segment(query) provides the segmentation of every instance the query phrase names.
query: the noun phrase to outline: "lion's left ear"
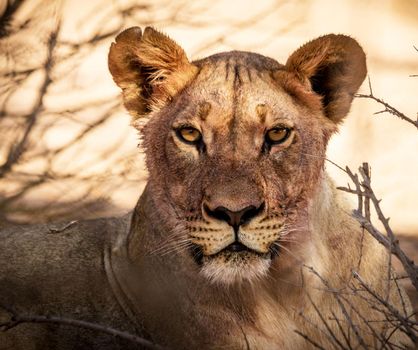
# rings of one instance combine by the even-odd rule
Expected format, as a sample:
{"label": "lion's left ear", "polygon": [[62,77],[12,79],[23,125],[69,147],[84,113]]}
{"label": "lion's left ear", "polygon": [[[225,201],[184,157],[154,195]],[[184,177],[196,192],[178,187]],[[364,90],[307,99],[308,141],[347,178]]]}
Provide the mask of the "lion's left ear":
{"label": "lion's left ear", "polygon": [[183,49],[167,36],[150,27],[145,28],[144,34],[139,27],[133,27],[124,31],[117,36],[115,42],[111,45],[108,58],[108,66],[115,82],[122,89],[124,104],[129,113],[136,119],[146,116],[151,112],[160,109],[173,97],[183,89],[187,83],[197,73],[197,67],[190,63]]}
{"label": "lion's left ear", "polygon": [[337,35],[332,34],[320,37],[307,43],[294,52],[288,59],[285,67],[286,71],[293,73],[300,81],[306,87],[322,97],[322,105],[325,115],[330,119],[335,122],[341,121],[349,111],[354,95],[362,83],[367,73],[365,54],[360,45],[353,38],[343,35]]}

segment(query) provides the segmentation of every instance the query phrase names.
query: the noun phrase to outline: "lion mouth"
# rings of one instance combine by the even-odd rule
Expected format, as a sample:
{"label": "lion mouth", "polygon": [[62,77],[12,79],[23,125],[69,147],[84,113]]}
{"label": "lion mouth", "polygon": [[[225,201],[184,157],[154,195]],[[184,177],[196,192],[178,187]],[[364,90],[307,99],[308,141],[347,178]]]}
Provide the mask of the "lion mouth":
{"label": "lion mouth", "polygon": [[204,258],[211,258],[216,257],[222,255],[233,256],[231,255],[240,256],[247,256],[249,255],[266,259],[273,259],[278,253],[277,249],[271,249],[266,253],[262,253],[248,247],[239,241],[235,241],[216,253],[215,254],[207,255],[204,254],[201,247],[197,245],[193,245],[191,252],[193,258],[198,265],[202,265]]}
{"label": "lion mouth", "polygon": [[210,255],[206,255],[202,253],[193,255],[200,268],[200,273],[208,280],[212,283],[217,283],[229,285],[246,281],[255,281],[260,279],[267,275],[272,261],[272,252],[261,253],[254,250],[242,243],[235,241],[216,253]]}
{"label": "lion mouth", "polygon": [[255,251],[249,248],[243,244],[239,242],[234,242],[223,249],[222,251],[235,252],[241,252],[245,251],[249,252],[253,252],[257,253]]}
{"label": "lion mouth", "polygon": [[273,245],[269,248],[268,252],[263,253],[250,248],[238,241],[236,241],[226,247],[216,254],[226,253],[230,253],[247,254],[249,253],[259,257],[264,258],[272,259],[279,254],[279,250],[277,246]]}

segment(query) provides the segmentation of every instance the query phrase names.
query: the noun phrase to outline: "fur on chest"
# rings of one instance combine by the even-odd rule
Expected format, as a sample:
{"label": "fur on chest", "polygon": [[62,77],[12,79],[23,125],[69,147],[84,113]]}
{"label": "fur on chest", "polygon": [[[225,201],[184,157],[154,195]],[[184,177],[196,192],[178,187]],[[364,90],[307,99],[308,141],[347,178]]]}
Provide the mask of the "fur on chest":
{"label": "fur on chest", "polygon": [[265,293],[260,293],[257,297],[254,312],[254,317],[252,321],[244,322],[236,321],[233,333],[235,335],[228,339],[234,344],[229,344],[232,348],[247,349],[289,349],[302,348],[302,339],[295,332],[297,326],[294,317],[296,306],[292,308],[293,303],[292,296],[290,296],[286,306],[273,299]]}

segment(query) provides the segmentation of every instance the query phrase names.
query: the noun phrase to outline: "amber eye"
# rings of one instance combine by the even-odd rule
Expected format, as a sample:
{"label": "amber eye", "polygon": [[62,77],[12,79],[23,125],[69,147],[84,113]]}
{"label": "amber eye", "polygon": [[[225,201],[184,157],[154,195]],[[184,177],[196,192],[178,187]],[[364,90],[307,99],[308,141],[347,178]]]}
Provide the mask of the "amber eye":
{"label": "amber eye", "polygon": [[184,141],[190,143],[197,143],[201,138],[201,133],[196,129],[192,127],[184,127],[177,130],[177,132],[178,136]]}
{"label": "amber eye", "polygon": [[266,137],[266,141],[271,144],[278,144],[284,142],[289,136],[291,131],[289,128],[283,127],[276,127],[267,131]]}

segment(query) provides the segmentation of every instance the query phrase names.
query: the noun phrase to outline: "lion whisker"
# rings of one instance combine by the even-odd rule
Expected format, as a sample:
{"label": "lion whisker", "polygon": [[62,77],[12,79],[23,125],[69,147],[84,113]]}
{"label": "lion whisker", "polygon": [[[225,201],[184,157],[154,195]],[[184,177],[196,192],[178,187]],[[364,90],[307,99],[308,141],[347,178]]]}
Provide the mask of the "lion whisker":
{"label": "lion whisker", "polygon": [[[179,243],[170,247],[165,247],[168,248],[159,252],[158,253],[159,256],[165,256],[172,253],[178,253],[184,251],[188,248],[192,246],[192,244],[190,241],[188,242]],[[156,253],[158,252],[154,252],[154,256]]]}
{"label": "lion whisker", "polygon": [[169,240],[164,240],[161,245],[149,253],[152,255],[158,254],[162,255],[166,255],[169,252],[176,252],[177,249],[183,248],[183,246],[187,247],[191,245],[192,243],[189,238],[174,239],[176,238],[174,237],[173,237]]}
{"label": "lion whisker", "polygon": [[[273,276],[269,275],[269,280],[270,278],[272,282],[280,281],[289,285],[291,285],[297,287],[301,287],[303,286],[300,282],[300,284],[292,282],[288,280],[275,276]],[[274,271],[278,273],[282,272],[281,271],[272,265],[270,267],[272,271]]]}
{"label": "lion whisker", "polygon": [[303,261],[287,248],[277,242],[275,242],[272,244],[278,247],[278,248],[283,250],[291,256],[297,261],[301,263],[303,263]]}
{"label": "lion whisker", "polygon": [[280,238],[276,241],[280,244],[282,242],[286,243],[290,243],[302,246],[303,244],[304,243],[296,239],[284,239]]}

